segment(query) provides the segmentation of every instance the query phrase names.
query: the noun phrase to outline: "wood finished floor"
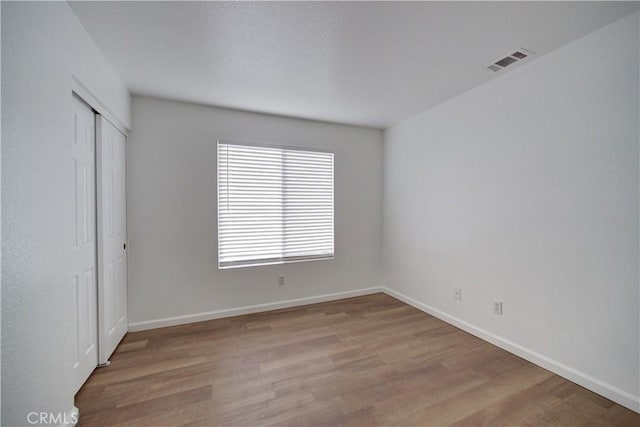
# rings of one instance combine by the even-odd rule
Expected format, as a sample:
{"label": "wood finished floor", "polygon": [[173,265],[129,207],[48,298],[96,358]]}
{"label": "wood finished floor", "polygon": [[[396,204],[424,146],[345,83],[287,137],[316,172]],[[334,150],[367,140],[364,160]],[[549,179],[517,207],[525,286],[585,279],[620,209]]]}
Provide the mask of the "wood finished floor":
{"label": "wood finished floor", "polygon": [[399,426],[480,426],[549,425],[640,426],[640,415],[384,294],[376,294],[326,303],[127,334],[111,359],[111,367],[97,369],[76,396],[81,427],[114,425],[151,426],[250,426],[273,425],[306,426],[322,425]]}

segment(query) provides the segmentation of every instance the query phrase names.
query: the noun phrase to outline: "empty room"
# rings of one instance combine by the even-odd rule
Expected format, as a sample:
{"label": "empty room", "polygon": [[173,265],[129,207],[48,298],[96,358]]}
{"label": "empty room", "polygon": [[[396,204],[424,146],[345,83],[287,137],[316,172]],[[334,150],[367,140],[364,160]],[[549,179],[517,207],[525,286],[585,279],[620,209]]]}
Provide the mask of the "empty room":
{"label": "empty room", "polygon": [[1,426],[418,426],[640,426],[640,2],[575,2],[173,1],[1,1],[1,152]]}

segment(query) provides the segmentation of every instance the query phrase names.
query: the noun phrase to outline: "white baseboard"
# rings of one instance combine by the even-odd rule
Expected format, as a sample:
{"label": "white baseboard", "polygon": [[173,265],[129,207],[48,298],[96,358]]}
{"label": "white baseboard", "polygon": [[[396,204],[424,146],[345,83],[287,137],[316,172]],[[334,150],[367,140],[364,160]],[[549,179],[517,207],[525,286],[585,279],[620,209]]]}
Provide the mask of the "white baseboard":
{"label": "white baseboard", "polygon": [[522,346],[427,305],[399,292],[383,286],[367,288],[350,291],[249,306],[158,319],[154,320],[130,323],[129,331],[139,331],[191,323],[248,314],[323,302],[383,292],[427,313],[529,361],[605,397],[640,414],[640,397],[627,392],[584,373]]}
{"label": "white baseboard", "polygon": [[467,332],[550,371],[609,399],[636,412],[640,412],[640,397],[624,391],[610,384],[606,383],[591,376],[508,340],[441,311],[394,290],[383,286],[382,291],[416,308],[442,320]]}
{"label": "white baseboard", "polygon": [[341,299],[383,292],[382,287],[373,287],[349,291],[322,295],[275,302],[207,312],[157,319],[148,321],[134,322],[129,324],[129,331],[139,331],[204,321],[253,313],[269,311]]}

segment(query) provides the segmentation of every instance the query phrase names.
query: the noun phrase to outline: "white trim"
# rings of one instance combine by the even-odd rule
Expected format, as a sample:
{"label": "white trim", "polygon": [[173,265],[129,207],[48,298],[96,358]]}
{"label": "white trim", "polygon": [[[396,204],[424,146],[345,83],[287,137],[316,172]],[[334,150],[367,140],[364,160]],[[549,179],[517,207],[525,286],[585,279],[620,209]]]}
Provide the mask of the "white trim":
{"label": "white trim", "polygon": [[382,291],[387,294],[465,331],[484,340],[548,370],[607,398],[619,404],[636,412],[640,412],[640,396],[636,396],[595,378],[585,373],[570,367],[525,347],[452,316],[401,293],[383,286]]}
{"label": "white trim", "polygon": [[74,427],[78,425],[79,419],[79,410],[78,408],[74,406],[65,414],[65,418],[63,420],[62,424],[60,424],[60,427]]}
{"label": "white trim", "polygon": [[127,137],[129,129],[95,96],[93,94],[76,76],[72,76],[72,92],[76,93],[82,100],[88,104]]}
{"label": "white trim", "polygon": [[302,151],[307,151],[336,154],[333,149],[329,149],[313,147],[286,145],[267,143],[246,142],[229,139],[218,139],[217,144],[235,145],[244,146],[263,148],[268,148],[285,150]]}
{"label": "white trim", "polygon": [[349,291],[322,295],[255,305],[207,312],[138,322],[129,323],[129,331],[139,331],[151,329],[185,324],[241,315],[306,305],[377,293],[383,292],[383,288],[379,287],[372,287]]}

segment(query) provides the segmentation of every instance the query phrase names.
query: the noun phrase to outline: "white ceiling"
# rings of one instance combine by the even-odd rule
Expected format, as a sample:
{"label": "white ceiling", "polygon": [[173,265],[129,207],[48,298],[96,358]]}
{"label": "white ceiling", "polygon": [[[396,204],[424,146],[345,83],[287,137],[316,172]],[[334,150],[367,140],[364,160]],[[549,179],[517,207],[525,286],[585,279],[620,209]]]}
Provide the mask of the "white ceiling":
{"label": "white ceiling", "polygon": [[72,2],[71,7],[133,93],[259,112],[383,128],[431,107],[500,75],[508,70],[493,73],[485,67],[522,46],[538,53],[531,60],[638,10],[638,2],[396,2]]}

